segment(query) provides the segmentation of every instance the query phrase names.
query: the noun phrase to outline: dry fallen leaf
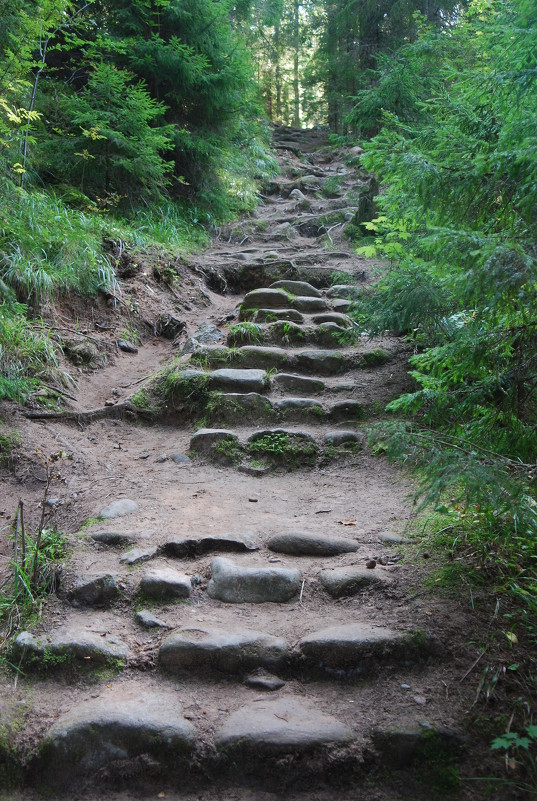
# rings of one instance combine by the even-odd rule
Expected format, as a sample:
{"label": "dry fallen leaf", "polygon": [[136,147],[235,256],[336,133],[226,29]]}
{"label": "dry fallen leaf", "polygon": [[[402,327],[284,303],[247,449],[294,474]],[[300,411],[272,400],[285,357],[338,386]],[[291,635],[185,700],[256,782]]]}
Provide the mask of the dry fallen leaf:
{"label": "dry fallen leaf", "polygon": [[355,526],[356,524],[356,520],[348,519],[344,519],[346,520],[341,520],[337,521],[339,525],[340,524],[346,526]]}

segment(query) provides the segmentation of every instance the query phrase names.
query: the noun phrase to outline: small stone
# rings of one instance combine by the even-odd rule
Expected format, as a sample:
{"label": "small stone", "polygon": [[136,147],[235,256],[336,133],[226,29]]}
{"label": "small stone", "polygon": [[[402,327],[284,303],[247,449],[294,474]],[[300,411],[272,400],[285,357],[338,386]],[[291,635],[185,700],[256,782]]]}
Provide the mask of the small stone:
{"label": "small stone", "polygon": [[411,686],[407,684],[404,683],[400,685],[401,687],[401,689],[408,690],[412,689],[411,688]]}
{"label": "small stone", "polygon": [[412,542],[412,540],[403,536],[396,534],[391,533],[381,534],[380,539],[384,544],[388,545],[407,544]]}
{"label": "small stone", "polygon": [[156,464],[157,463],[163,463],[167,461],[169,457],[165,454],[163,454],[159,456],[155,459]]}
{"label": "small stone", "polygon": [[96,532],[91,535],[92,539],[97,543],[112,546],[124,546],[132,544],[137,539],[129,534],[118,532],[103,531],[105,532]]}
{"label": "small stone", "polygon": [[285,686],[285,681],[275,676],[260,671],[247,677],[244,683],[251,688],[269,691],[269,692],[273,692]]}
{"label": "small stone", "polygon": [[75,605],[88,606],[103,606],[107,605],[119,595],[119,589],[115,578],[112,574],[96,575],[87,574],[84,576],[79,577],[77,583],[71,593],[72,600]]}
{"label": "small stone", "polygon": [[157,551],[156,547],[148,549],[133,549],[124,554],[120,558],[120,562],[129,565],[135,565],[149,560],[153,558]]}
{"label": "small stone", "polygon": [[138,349],[135,345],[128,341],[124,339],[119,339],[117,343],[119,349],[125,352],[134,354],[138,354]]}
{"label": "small stone", "polygon": [[376,560],[372,559],[371,559],[366,562],[366,568],[369,569],[374,569],[376,566]]}
{"label": "small stone", "polygon": [[325,440],[326,444],[337,447],[347,444],[358,443],[360,442],[360,437],[356,432],[345,430],[339,430],[335,431],[330,431],[325,434]]}
{"label": "small stone", "polygon": [[171,628],[167,623],[163,621],[148,610],[140,610],[135,617],[136,622],[142,626],[146,628]]}
{"label": "small stone", "polygon": [[188,457],[179,452],[172,454],[171,458],[174,463],[177,464],[189,464],[191,461]]}
{"label": "small stone", "polygon": [[107,407],[110,407],[115,405],[115,400],[109,399],[110,400],[106,400],[104,404],[106,408]]}
{"label": "small stone", "polygon": [[135,501],[128,499],[119,499],[106,506],[99,512],[98,517],[105,519],[113,519],[127,515],[138,511],[138,505]]}
{"label": "small stone", "polygon": [[416,695],[412,697],[415,703],[421,706],[425,706],[427,702],[427,700],[424,696],[420,695]]}

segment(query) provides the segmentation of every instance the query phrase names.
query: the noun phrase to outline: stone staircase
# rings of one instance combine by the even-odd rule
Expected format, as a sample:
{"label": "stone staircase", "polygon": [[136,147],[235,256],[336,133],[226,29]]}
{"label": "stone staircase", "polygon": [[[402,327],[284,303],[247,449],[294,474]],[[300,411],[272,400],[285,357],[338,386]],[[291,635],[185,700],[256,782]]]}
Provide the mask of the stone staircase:
{"label": "stone staircase", "polygon": [[[154,797],[163,786],[179,794],[214,788],[214,797],[239,798],[243,787],[282,798],[292,791],[316,799],[322,791],[340,798],[429,798],[427,787],[410,772],[401,782],[391,775],[420,761],[431,742],[452,760],[461,742],[451,727],[450,701],[436,688],[445,650],[433,627],[413,620],[412,606],[396,565],[403,538],[384,529],[364,543],[352,528],[356,521],[323,522],[320,508],[316,530],[305,530],[294,520],[292,501],[276,532],[269,535],[253,518],[246,528],[227,533],[198,530],[180,536],[159,526],[158,511],[150,538],[140,529],[138,499],[113,502],[81,535],[85,556],[74,563],[83,566],[62,591],[60,625],[51,620],[16,637],[12,659],[49,694],[53,714],[24,770],[27,783],[52,794],[105,786],[136,788],[138,797]],[[322,132],[276,131],[276,144],[282,154],[282,175],[270,183],[257,237],[253,220],[233,225],[207,257],[236,287],[247,289],[235,321],[228,325],[225,345],[198,346],[174,377],[178,391],[201,385],[208,392],[195,412],[204,424],[191,434],[189,460],[231,486],[237,480],[237,470],[265,483],[295,474],[305,487],[316,469],[346,470],[365,445],[360,424],[389,393],[389,378],[405,367],[398,341],[385,338],[371,343],[346,314],[365,268],[343,241],[326,247],[327,232],[350,206],[348,193],[359,179],[354,168],[332,161]],[[341,213],[321,189],[330,179],[331,195],[341,193]],[[248,251],[225,249],[242,234],[248,237]],[[424,711],[419,687],[427,687],[434,699]],[[358,469],[353,490],[359,495],[367,475]],[[277,245],[282,225],[288,225],[286,246]],[[340,281],[343,264],[347,283],[331,284],[335,269]],[[382,796],[370,795],[372,786],[384,786]]]}

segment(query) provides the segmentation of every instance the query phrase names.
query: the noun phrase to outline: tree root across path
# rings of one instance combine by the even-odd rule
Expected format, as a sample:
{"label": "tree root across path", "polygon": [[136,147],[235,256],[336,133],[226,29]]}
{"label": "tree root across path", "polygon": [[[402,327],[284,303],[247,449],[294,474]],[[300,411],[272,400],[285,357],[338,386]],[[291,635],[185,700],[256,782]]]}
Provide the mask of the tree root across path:
{"label": "tree root across path", "polygon": [[67,410],[55,412],[45,411],[31,411],[26,414],[26,418],[37,420],[56,420],[68,422],[75,422],[80,424],[92,422],[96,420],[108,418],[121,418],[126,415],[135,415],[146,419],[153,420],[155,416],[154,412],[137,407],[128,400],[127,401],[110,406],[101,407],[93,410]]}

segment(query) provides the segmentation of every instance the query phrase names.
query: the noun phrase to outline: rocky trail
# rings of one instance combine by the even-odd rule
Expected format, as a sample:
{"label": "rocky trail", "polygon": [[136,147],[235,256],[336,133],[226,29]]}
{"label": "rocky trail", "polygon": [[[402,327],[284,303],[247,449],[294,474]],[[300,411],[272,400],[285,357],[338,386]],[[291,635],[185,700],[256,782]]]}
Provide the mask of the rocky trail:
{"label": "rocky trail", "polygon": [[[70,553],[56,591],[27,630],[17,635],[9,660],[18,670],[2,679],[0,774],[7,788],[2,798],[64,797],[92,799],[319,799],[388,800],[446,798],[453,770],[468,759],[461,725],[468,703],[466,676],[479,651],[466,645],[470,605],[430,593],[423,551],[407,540],[406,525],[412,514],[407,480],[367,447],[362,429],[407,382],[405,345],[397,338],[368,339],[346,314],[357,288],[371,280],[371,264],[357,257],[342,234],[362,202],[368,179],[357,167],[356,153],[331,151],[323,132],[277,129],[274,136],[282,172],[267,183],[257,215],[228,226],[205,254],[191,257],[188,282],[162,309],[157,290],[151,290],[155,320],[163,310],[182,320],[170,339],[146,334],[136,353],[113,352],[103,369],[80,372],[74,401],[65,400],[66,418],[16,419],[29,453],[63,451],[48,503],[57,526],[68,533]],[[2,483],[2,518],[7,524],[22,492],[37,516],[44,471],[37,458],[25,462]],[[159,371],[168,370],[166,406],[154,407],[163,379]],[[476,787],[460,786],[450,798],[477,798]]]}

